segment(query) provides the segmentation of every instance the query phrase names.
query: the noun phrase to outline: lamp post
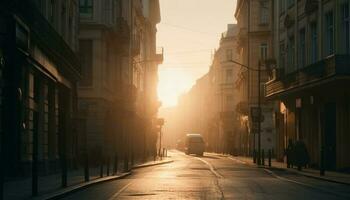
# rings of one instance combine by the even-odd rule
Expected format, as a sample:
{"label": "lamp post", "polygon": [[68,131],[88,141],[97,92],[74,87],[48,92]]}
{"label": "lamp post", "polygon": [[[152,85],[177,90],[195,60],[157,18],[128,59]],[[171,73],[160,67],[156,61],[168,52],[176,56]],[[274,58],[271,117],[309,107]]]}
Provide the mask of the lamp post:
{"label": "lamp post", "polygon": [[159,140],[159,148],[158,153],[159,157],[161,155],[162,143],[162,127],[164,124],[164,119],[162,118],[158,118],[157,120],[157,124],[159,127],[159,135],[160,133]]}
{"label": "lamp post", "polygon": [[[258,100],[257,115],[256,119],[257,123],[258,144],[258,154],[257,165],[261,165],[261,143],[261,117],[262,119],[261,114],[261,90],[260,86],[261,78],[261,71],[269,71],[267,70],[263,70],[261,69],[262,61],[259,61],[258,68],[259,69],[251,68],[246,65],[233,60],[229,60],[225,62],[230,62],[241,66],[249,70],[258,72]],[[255,143],[254,145],[254,152],[255,150]],[[254,136],[254,141],[255,139],[255,134]]]}

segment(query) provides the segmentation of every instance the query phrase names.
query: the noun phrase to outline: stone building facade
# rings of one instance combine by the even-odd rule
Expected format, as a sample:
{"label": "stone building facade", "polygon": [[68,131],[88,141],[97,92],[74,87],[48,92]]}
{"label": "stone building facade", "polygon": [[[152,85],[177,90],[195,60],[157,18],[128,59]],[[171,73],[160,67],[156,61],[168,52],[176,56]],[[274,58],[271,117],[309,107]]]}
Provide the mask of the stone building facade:
{"label": "stone building facade", "polygon": [[118,1],[112,0],[105,0],[99,1],[85,0],[80,2],[80,56],[82,64],[82,79],[79,85],[79,107],[82,113],[86,113],[86,122],[87,142],[91,153],[95,155],[103,154],[108,160],[120,157],[128,159],[135,157],[144,157],[151,152],[150,148],[156,144],[156,133],[153,124],[159,105],[156,92],[157,78],[157,66],[163,59],[162,51],[157,52],[156,45],[156,24],[160,22],[159,2],[155,0],[134,1],[122,0]]}
{"label": "stone building facade", "polygon": [[215,52],[209,74],[213,100],[211,106],[214,111],[212,116],[211,136],[217,138],[210,141],[216,141],[216,144],[213,144],[213,149],[218,152],[233,153],[238,145],[239,139],[236,128],[237,126],[237,118],[235,108],[238,102],[239,98],[236,91],[235,82],[237,79],[240,67],[236,64],[232,62],[238,60],[238,54],[236,53],[237,37],[238,30],[236,24],[229,24],[226,32],[223,33],[220,42],[220,46]]}
{"label": "stone building facade", "polygon": [[350,108],[349,100],[350,94],[347,86],[350,82],[350,27],[349,14],[350,4],[349,0],[323,1],[300,0],[302,1],[275,1],[275,56],[277,60],[277,66],[270,81],[266,85],[266,98],[277,101],[276,114],[277,140],[277,155],[279,159],[283,159],[283,151],[287,146],[289,141],[302,141],[306,144],[310,157],[310,165],[319,168],[322,154],[325,161],[324,165],[328,169],[345,169],[350,167],[350,160],[348,155],[350,138],[349,136]]}
{"label": "stone building facade", "polygon": [[[258,107],[258,87],[261,87],[261,111],[262,115],[261,126],[261,147],[266,151],[275,147],[275,134],[273,120],[273,112],[274,104],[270,102],[265,101],[264,96],[264,84],[268,79],[268,68],[273,61],[273,1],[267,0],[238,0],[235,15],[236,20],[237,18],[238,33],[237,52],[239,55],[238,61],[244,65],[241,69],[239,74],[237,83],[240,93],[240,100],[237,107],[237,111],[240,115],[242,138],[246,138],[242,141],[240,153],[247,155],[252,155],[254,149],[258,148],[258,132],[257,127],[252,120],[251,109]],[[258,80],[258,75],[259,63],[264,63],[261,67],[261,79],[259,84]]]}
{"label": "stone building facade", "polygon": [[77,135],[73,128],[72,122],[75,117],[77,97],[76,92],[77,82],[80,77],[80,65],[76,55],[78,48],[77,36],[78,28],[78,2],[74,0],[60,1],[5,1],[0,2],[0,21],[1,96],[1,162],[4,169],[0,171],[7,176],[25,176],[35,172],[46,174],[58,171],[65,172],[65,168],[72,165],[77,156],[76,141]]}

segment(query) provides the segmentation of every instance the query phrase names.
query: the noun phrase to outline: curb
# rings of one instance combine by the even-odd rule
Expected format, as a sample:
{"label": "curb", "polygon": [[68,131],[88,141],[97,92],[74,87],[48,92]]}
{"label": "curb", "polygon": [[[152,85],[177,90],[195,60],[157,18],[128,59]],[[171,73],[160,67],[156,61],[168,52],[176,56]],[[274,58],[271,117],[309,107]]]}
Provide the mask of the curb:
{"label": "curb", "polygon": [[108,177],[96,179],[91,181],[74,186],[69,187],[56,192],[51,194],[48,194],[32,198],[35,200],[52,200],[59,199],[76,192],[87,188],[91,186],[110,181],[121,179],[131,175],[131,172],[127,172],[117,176]]}
{"label": "curb", "polygon": [[[291,169],[283,169],[283,170],[296,173],[300,175],[306,176],[307,177],[316,179],[325,181],[334,183],[346,185],[350,185],[350,182],[344,182],[332,179],[331,179],[324,177],[323,177],[312,175],[305,173],[297,171],[295,171]],[[281,169],[283,168],[279,168],[277,169]]]}
{"label": "curb", "polygon": [[331,179],[324,177],[317,176],[308,174],[301,171],[301,172],[296,170],[284,168],[277,167],[271,166],[273,167],[263,166],[257,166],[255,164],[246,162],[237,158],[230,156],[229,157],[235,160],[238,160],[247,165],[251,166],[255,166],[258,168],[269,169],[283,170],[284,171],[290,172],[301,175],[307,177],[316,179],[329,182],[340,184],[346,185],[350,185],[350,183],[346,182],[339,181]]}
{"label": "curb", "polygon": [[155,163],[144,164],[133,166],[132,169],[136,169],[148,167],[155,166],[159,165],[166,164],[174,162],[174,160],[168,160],[164,161]]}
{"label": "curb", "polygon": [[[45,194],[41,196],[32,198],[32,199],[37,200],[53,200],[60,199],[66,196],[79,191],[87,188],[94,185],[107,182],[125,178],[126,177],[132,174],[132,172],[127,172],[120,175],[96,179],[88,182],[73,186],[65,188],[59,191],[49,194]],[[131,167],[133,168],[131,169],[135,169],[148,167],[165,164],[171,163],[174,161],[172,160],[168,160],[160,162],[147,164],[143,164]]]}

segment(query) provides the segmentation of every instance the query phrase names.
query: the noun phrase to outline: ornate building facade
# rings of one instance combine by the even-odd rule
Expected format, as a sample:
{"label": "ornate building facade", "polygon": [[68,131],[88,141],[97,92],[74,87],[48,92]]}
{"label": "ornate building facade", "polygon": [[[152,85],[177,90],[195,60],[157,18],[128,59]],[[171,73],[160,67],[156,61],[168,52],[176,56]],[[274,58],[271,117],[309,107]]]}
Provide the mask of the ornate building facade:
{"label": "ornate building facade", "polygon": [[349,14],[350,4],[348,0],[330,1],[315,1],[303,0],[301,1],[275,1],[275,14],[276,18],[275,29],[275,56],[278,64],[271,79],[266,85],[266,98],[279,102],[276,111],[277,143],[277,157],[282,159],[284,150],[287,146],[289,141],[302,141],[306,144],[310,157],[310,166],[320,167],[322,155],[325,161],[324,166],[328,169],[345,169],[350,167],[350,160],[348,155],[350,139],[349,135],[350,109],[349,99],[350,95],[348,87],[350,80],[350,73],[349,69],[350,57],[350,35]]}

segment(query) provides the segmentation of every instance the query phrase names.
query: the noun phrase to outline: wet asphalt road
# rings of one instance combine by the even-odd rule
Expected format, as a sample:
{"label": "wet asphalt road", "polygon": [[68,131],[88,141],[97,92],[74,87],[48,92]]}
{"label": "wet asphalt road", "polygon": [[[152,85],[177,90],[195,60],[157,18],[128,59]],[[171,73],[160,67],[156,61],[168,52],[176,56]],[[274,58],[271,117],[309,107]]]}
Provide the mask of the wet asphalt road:
{"label": "wet asphalt road", "polygon": [[270,171],[246,165],[236,160],[229,157],[212,154],[206,154],[202,157],[188,156],[181,152],[171,150],[170,155],[174,161],[173,163],[134,170],[132,175],[120,180],[99,184],[73,194],[64,198],[68,200],[87,199],[97,200],[122,199],[230,199],[251,199],[282,200],[286,199],[290,200],[313,199],[317,200],[350,199],[350,186],[326,182],[278,170]]}

